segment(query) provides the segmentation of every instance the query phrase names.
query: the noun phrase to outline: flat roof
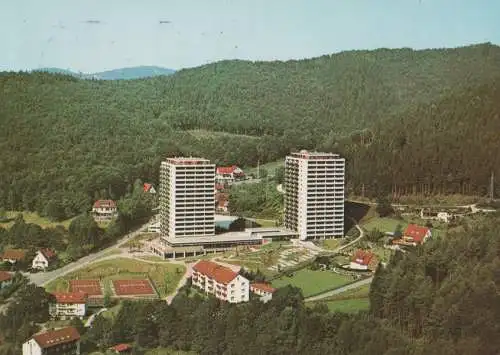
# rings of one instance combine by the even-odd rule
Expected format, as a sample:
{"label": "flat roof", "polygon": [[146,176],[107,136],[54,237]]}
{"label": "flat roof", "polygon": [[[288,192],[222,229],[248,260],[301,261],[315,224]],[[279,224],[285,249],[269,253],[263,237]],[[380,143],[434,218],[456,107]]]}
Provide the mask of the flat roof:
{"label": "flat roof", "polygon": [[167,163],[177,165],[203,165],[210,164],[210,160],[204,158],[194,157],[171,157],[173,158],[168,158],[164,161]]}
{"label": "flat roof", "polygon": [[244,231],[242,232],[229,232],[207,237],[191,237],[167,238],[164,239],[171,245],[180,244],[197,244],[204,245],[202,244],[224,243],[252,241],[258,241],[262,240],[262,236],[254,235],[248,232]]}
{"label": "flat roof", "polygon": [[232,222],[238,219],[239,218],[238,216],[234,216],[224,215],[215,214],[215,222],[231,221]]}
{"label": "flat roof", "polygon": [[290,157],[305,159],[318,159],[322,160],[335,159],[340,158],[339,154],[323,152],[310,151],[304,150],[302,150],[298,152],[294,152],[290,153]]}

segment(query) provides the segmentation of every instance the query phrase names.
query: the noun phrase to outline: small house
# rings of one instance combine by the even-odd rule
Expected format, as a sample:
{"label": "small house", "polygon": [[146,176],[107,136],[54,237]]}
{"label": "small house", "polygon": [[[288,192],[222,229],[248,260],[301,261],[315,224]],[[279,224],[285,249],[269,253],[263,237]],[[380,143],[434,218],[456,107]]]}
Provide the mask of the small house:
{"label": "small house", "polygon": [[423,244],[432,236],[430,228],[417,225],[413,224],[409,224],[403,233],[402,238],[393,240],[393,244],[397,244],[401,245],[412,246]]}
{"label": "small house", "polygon": [[7,249],[2,253],[0,257],[3,262],[9,262],[10,264],[14,264],[20,262],[24,260],[26,256],[26,251],[19,249]]}
{"label": "small house", "polygon": [[144,183],[143,187],[143,191],[146,193],[156,194],[156,190],[152,184],[150,183]]}
{"label": "small house", "polygon": [[6,288],[12,284],[13,277],[11,273],[3,271],[0,271],[0,289]]}
{"label": "small house", "polygon": [[116,354],[127,354],[131,353],[132,347],[131,345],[127,344],[118,344],[108,349],[112,352]]}
{"label": "small house", "polygon": [[95,221],[109,221],[117,216],[117,206],[115,201],[111,200],[96,200],[93,206],[92,213]]}
{"label": "small house", "polygon": [[276,292],[276,289],[271,286],[270,284],[264,283],[254,283],[250,284],[250,291],[259,296],[260,296],[260,300],[265,303],[272,299],[273,294]]}
{"label": "small house", "polygon": [[352,260],[349,265],[349,268],[355,270],[369,270],[372,265],[373,267],[375,256],[372,252],[363,250],[357,250],[355,254],[353,256]]}
{"label": "small house", "polygon": [[87,294],[82,292],[57,292],[52,294],[55,298],[55,302],[49,304],[49,314],[53,317],[57,317],[63,319],[67,319],[78,318],[82,319],[86,314]]}
{"label": "small house", "polygon": [[47,248],[43,248],[39,250],[38,250],[32,262],[32,268],[35,269],[46,270],[49,266],[56,258],[56,253],[52,250]]}

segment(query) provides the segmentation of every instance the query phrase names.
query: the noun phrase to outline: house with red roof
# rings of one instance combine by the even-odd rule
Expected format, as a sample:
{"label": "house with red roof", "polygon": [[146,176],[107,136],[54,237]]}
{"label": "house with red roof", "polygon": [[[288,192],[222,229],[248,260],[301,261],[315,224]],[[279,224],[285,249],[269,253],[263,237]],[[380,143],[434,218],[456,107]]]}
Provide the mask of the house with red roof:
{"label": "house with red roof", "polygon": [[110,351],[116,354],[127,354],[131,352],[132,348],[132,346],[128,344],[118,344],[108,349],[110,350]]}
{"label": "house with red roof", "polygon": [[349,266],[350,269],[359,270],[368,270],[373,267],[375,263],[376,266],[376,258],[374,254],[372,252],[363,250],[360,249],[355,252]]}
{"label": "house with red roof", "polygon": [[87,294],[83,292],[56,292],[51,294],[55,297],[55,302],[49,304],[49,314],[53,317],[64,319],[71,319],[77,317],[81,319],[86,315]]}
{"label": "house with red roof", "polygon": [[217,183],[226,184],[224,183],[230,184],[235,182],[236,180],[241,179],[245,177],[245,174],[242,169],[241,169],[235,165],[230,166],[222,167],[217,167],[216,170],[216,181]]}
{"label": "house with red roof", "polygon": [[112,200],[96,200],[93,206],[92,213],[95,221],[109,221],[117,216],[118,212],[116,202]]}
{"label": "house with red roof", "polygon": [[14,264],[18,262],[20,262],[24,260],[26,256],[26,252],[25,250],[17,249],[7,249],[0,255],[0,259],[4,262],[9,262],[10,264]]}
{"label": "house with red roof", "polygon": [[55,261],[57,257],[55,252],[51,249],[45,248],[43,248],[38,250],[32,262],[32,268],[35,269],[46,270],[51,262]]}
{"label": "house with red roof", "polygon": [[0,289],[2,289],[11,285],[12,283],[13,277],[11,273],[4,271],[0,271]]}
{"label": "house with red roof", "polygon": [[152,184],[150,183],[144,183],[143,186],[143,191],[146,193],[156,194],[156,190]]}
{"label": "house with red roof", "polygon": [[229,200],[229,194],[225,193],[221,193],[219,192],[215,194],[216,207],[216,211],[219,212],[225,213],[228,212]]}
{"label": "house with red roof", "polygon": [[248,302],[250,289],[249,284],[249,280],[242,276],[238,273],[229,268],[214,262],[206,260],[201,260],[193,266],[192,281],[192,285],[206,293],[214,295],[218,299],[231,303]]}
{"label": "house with red roof", "polygon": [[273,294],[276,292],[276,289],[271,286],[270,284],[264,283],[257,283],[259,282],[250,284],[250,291],[259,296],[260,296],[260,300],[265,303],[272,299]]}
{"label": "house with red roof", "polygon": [[425,243],[432,235],[430,228],[417,225],[413,224],[409,224],[403,233],[402,237],[399,239],[393,240],[393,244],[399,245],[412,246],[420,245]]}
{"label": "house with red roof", "polygon": [[22,355],[47,355],[51,354],[72,355],[80,355],[80,335],[75,327],[67,327],[55,330],[50,330],[40,333],[34,335],[22,345]]}

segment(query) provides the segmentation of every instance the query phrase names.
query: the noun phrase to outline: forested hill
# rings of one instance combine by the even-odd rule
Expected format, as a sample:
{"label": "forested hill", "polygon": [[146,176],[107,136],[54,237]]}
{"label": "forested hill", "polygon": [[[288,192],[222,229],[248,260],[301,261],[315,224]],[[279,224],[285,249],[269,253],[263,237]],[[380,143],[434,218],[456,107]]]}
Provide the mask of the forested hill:
{"label": "forested hill", "polygon": [[500,48],[489,43],[454,49],[413,51],[406,49],[347,52],[308,60],[280,62],[225,61],[192,69],[181,70],[170,76],[128,81],[80,80],[70,76],[44,73],[0,73],[0,148],[2,155],[0,162],[0,204],[9,209],[32,209],[44,214],[48,202],[62,215],[71,215],[89,208],[91,200],[98,197],[119,197],[138,178],[156,182],[160,158],[170,154],[186,154],[201,155],[218,162],[234,163],[245,166],[281,158],[292,149],[302,148],[338,151],[348,157],[348,186],[358,192],[364,183],[366,194],[428,192],[484,193],[488,185],[488,176],[494,168],[500,177],[499,165],[500,147],[494,135],[499,132],[500,98]]}

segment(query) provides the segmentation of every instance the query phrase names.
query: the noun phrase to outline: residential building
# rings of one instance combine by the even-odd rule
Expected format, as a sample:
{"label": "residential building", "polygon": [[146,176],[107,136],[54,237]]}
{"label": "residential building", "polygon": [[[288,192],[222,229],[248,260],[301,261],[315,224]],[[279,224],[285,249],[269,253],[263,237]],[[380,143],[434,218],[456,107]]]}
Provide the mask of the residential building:
{"label": "residential building", "polygon": [[74,326],[59,329],[47,331],[34,335],[22,345],[22,355],[49,355],[53,354],[64,355],[80,355],[80,335]]}
{"label": "residential building", "polygon": [[426,242],[432,235],[430,228],[416,225],[414,224],[409,224],[403,233],[402,237],[398,239],[393,240],[393,244],[403,245],[408,246],[414,246],[422,244]]}
{"label": "residential building", "polygon": [[0,289],[6,288],[12,284],[12,281],[13,277],[11,273],[4,271],[0,271]]}
{"label": "residential building", "polygon": [[26,255],[26,251],[19,249],[6,249],[1,255],[1,260],[4,262],[8,262],[12,264],[23,261],[25,259]]}
{"label": "residential building", "polygon": [[228,210],[229,202],[229,194],[225,193],[217,192],[215,196],[216,204],[216,211],[220,213],[226,213],[230,210]]}
{"label": "residential building", "polygon": [[241,179],[245,177],[244,171],[235,165],[231,165],[233,166],[221,167],[217,167],[216,172],[216,180],[218,183],[225,184],[231,184],[235,182],[236,180]]}
{"label": "residential building", "polygon": [[144,183],[143,187],[143,191],[146,193],[156,194],[156,190],[152,184],[148,183]]}
{"label": "residential building", "polygon": [[116,217],[118,212],[116,202],[112,200],[96,200],[93,206],[92,213],[96,221],[108,221]]}
{"label": "residential building", "polygon": [[357,250],[353,257],[352,261],[350,262],[349,267],[350,269],[361,270],[369,270],[371,266],[373,268],[374,266],[375,256],[372,252],[363,250]]}
{"label": "residential building", "polygon": [[55,303],[49,303],[49,313],[52,317],[56,317],[64,319],[69,319],[77,317],[81,319],[85,316],[86,312],[87,294],[82,292],[58,292],[53,294],[55,298]]}
{"label": "residential building", "polygon": [[345,159],[336,154],[328,153],[310,152],[303,150],[285,157],[285,177],[284,181],[285,193],[284,204],[285,202],[284,224],[286,228],[298,232],[300,240],[340,237],[344,236],[344,193]]}
{"label": "residential building", "polygon": [[232,303],[248,302],[249,298],[249,281],[245,278],[229,268],[221,265],[217,263],[205,260],[202,260],[193,266],[192,285],[197,287],[206,293],[214,295],[218,299]]}
{"label": "residential building", "polygon": [[181,242],[183,238],[209,238],[215,235],[215,198],[214,193],[215,165],[205,158],[169,158],[161,163],[160,176],[161,180],[160,187],[160,228],[162,237],[171,243],[176,241]]}
{"label": "residential building", "polygon": [[108,349],[112,352],[116,354],[127,354],[131,353],[132,349],[132,346],[128,344],[118,344]]}
{"label": "residential building", "polygon": [[54,261],[56,258],[56,253],[52,250],[47,248],[43,248],[39,250],[38,250],[32,262],[32,268],[35,269],[39,269],[44,270],[48,268],[50,263]]}
{"label": "residential building", "polygon": [[254,293],[259,296],[260,296],[260,300],[265,303],[272,299],[273,294],[277,291],[277,290],[270,285],[266,283],[253,283],[251,284],[250,285],[250,291]]}

